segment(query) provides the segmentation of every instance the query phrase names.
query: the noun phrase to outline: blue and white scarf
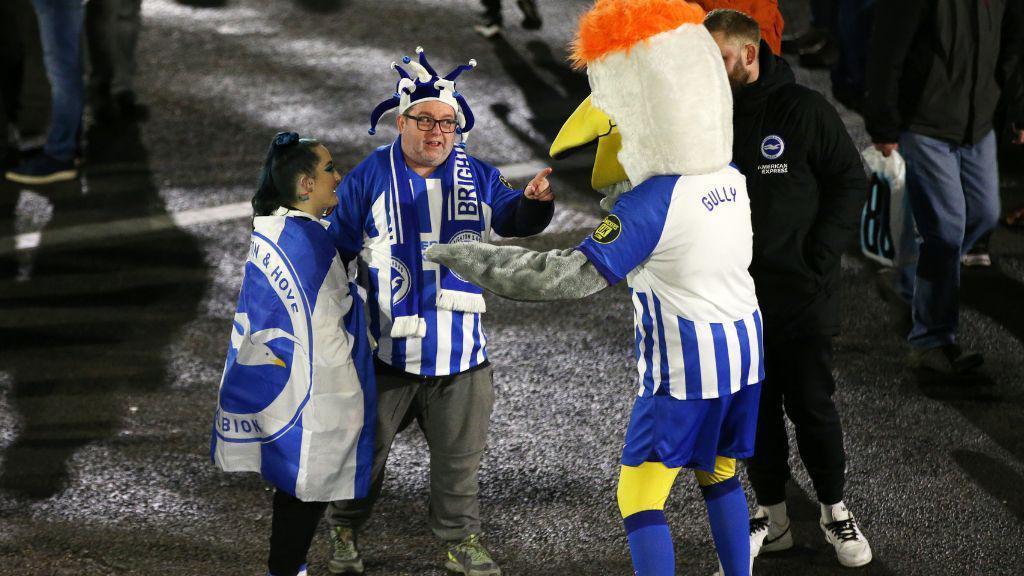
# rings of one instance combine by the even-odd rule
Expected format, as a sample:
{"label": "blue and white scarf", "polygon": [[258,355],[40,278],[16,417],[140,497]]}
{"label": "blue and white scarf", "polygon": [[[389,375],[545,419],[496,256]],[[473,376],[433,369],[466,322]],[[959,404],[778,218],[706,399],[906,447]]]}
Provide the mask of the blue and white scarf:
{"label": "blue and white scarf", "polygon": [[[419,290],[422,276],[422,253],[415,200],[408,167],[403,157],[400,137],[391,145],[390,162],[392,184],[388,193],[387,205],[391,262],[390,280],[392,292],[391,310],[393,315],[391,338],[426,336],[426,323],[422,316]],[[460,146],[456,146],[445,162],[434,171],[441,179],[443,198],[443,211],[439,242],[443,244],[450,243],[481,241],[484,229],[484,222],[479,192],[480,188],[465,150]],[[463,312],[482,313],[486,310],[482,289],[462,279],[446,267],[440,266],[440,289],[436,306],[441,309]]]}

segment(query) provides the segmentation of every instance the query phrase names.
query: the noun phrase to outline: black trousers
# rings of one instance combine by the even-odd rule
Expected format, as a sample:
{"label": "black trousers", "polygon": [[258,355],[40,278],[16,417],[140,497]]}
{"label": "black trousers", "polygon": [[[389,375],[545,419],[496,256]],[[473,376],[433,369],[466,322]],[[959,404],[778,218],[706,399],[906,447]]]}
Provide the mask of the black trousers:
{"label": "black trousers", "polygon": [[785,502],[785,485],[791,474],[789,463],[789,445],[784,417],[788,416],[795,428],[798,451],[811,479],[819,502],[831,505],[842,500],[845,477],[845,456],[840,418],[832,398],[836,386],[832,373],[833,352],[831,336],[812,336],[793,339],[780,339],[765,335],[765,380],[762,387],[754,456],[747,461],[748,476],[759,504],[765,506]]}
{"label": "black trousers", "polygon": [[306,557],[318,524],[327,506],[327,502],[304,502],[281,490],[276,490],[273,499],[273,511],[268,571],[275,576],[295,576],[302,564],[306,563]]}

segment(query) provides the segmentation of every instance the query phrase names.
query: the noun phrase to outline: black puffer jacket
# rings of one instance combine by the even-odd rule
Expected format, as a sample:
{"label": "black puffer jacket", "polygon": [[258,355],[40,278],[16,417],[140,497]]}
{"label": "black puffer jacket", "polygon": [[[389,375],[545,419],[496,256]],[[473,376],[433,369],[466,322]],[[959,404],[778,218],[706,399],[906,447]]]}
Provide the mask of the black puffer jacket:
{"label": "black puffer jacket", "polygon": [[1022,0],[878,0],[867,70],[867,100],[865,117],[868,131],[875,142],[898,142],[900,132],[906,130],[956,144],[975,144],[993,128],[994,114],[1002,90],[1007,90],[1011,119],[1023,120],[1019,103],[1024,96],[1019,75],[1019,44],[1024,33],[1021,20]]}
{"label": "black puffer jacket", "polygon": [[837,333],[839,328],[838,305],[838,284],[841,253],[852,244],[868,185],[859,155],[839,115],[821,94],[797,84],[787,62],[777,57],[762,42],[759,80],[736,93],[734,100],[734,162],[746,177],[751,204],[753,231],[753,259],[751,267],[767,333],[785,336]]}

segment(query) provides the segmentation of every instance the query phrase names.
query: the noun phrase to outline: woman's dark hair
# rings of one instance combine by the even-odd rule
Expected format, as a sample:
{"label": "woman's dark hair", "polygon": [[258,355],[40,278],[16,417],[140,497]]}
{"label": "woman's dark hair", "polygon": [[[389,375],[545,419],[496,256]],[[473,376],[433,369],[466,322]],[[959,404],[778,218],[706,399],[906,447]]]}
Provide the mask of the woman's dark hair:
{"label": "woman's dark hair", "polygon": [[258,188],[251,202],[256,216],[268,216],[281,206],[291,207],[297,200],[295,182],[301,174],[312,176],[315,174],[318,158],[315,149],[320,143],[314,139],[300,139],[296,132],[280,132],[275,137],[270,146],[258,183]]}

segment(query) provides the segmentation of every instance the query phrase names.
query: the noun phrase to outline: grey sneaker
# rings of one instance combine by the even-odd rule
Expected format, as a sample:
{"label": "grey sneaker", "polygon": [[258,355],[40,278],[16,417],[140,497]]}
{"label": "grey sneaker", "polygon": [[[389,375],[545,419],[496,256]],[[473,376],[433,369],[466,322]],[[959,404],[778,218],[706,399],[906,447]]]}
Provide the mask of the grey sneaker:
{"label": "grey sneaker", "polygon": [[334,526],[330,532],[330,536],[332,547],[332,556],[327,567],[332,574],[364,574],[364,566],[356,544],[356,534],[352,529],[340,526]]}
{"label": "grey sneaker", "polygon": [[494,562],[489,553],[480,541],[480,535],[472,534],[460,542],[451,546],[448,551],[445,567],[450,571],[467,576],[501,576],[501,571],[498,565]]}

